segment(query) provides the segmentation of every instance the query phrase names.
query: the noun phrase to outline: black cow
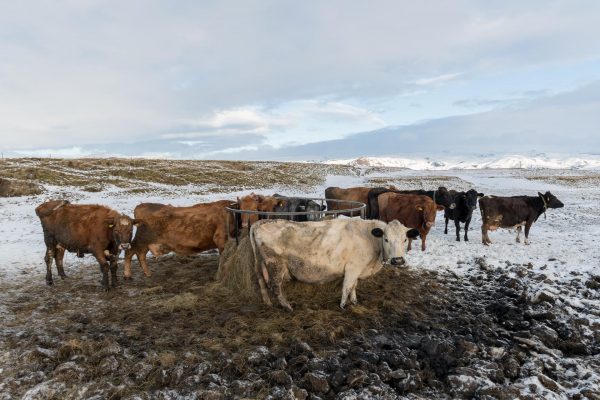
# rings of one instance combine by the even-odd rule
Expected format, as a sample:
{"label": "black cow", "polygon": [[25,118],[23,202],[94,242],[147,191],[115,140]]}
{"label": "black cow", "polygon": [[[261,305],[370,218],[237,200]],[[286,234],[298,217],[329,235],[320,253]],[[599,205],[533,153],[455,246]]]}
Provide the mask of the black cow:
{"label": "black cow", "polygon": [[520,235],[522,226],[525,226],[525,244],[529,244],[528,237],[531,226],[548,208],[561,208],[565,205],[548,191],[544,194],[538,192],[538,196],[484,197],[479,200],[480,209],[482,217],[482,240],[485,245],[491,244],[488,234],[488,230],[495,230],[498,228],[517,228],[517,235],[516,242],[520,242]]}
{"label": "black cow", "polygon": [[[326,205],[322,206],[315,202],[315,201],[303,198],[291,197],[283,196],[279,194],[274,194],[273,197],[285,200],[285,201],[277,205],[274,210],[276,212],[298,212],[313,211],[317,212],[326,210]],[[322,214],[306,214],[308,215],[276,216],[275,218],[302,222],[303,221],[315,221],[320,220]]]}
{"label": "black cow", "polygon": [[423,195],[427,196],[433,199],[436,204],[451,209],[455,207],[451,196],[447,188],[441,187],[434,191],[416,190],[394,190],[382,187],[370,189],[368,196],[368,210],[367,219],[379,219],[379,213],[378,196],[381,194],[391,192],[400,194]]}
{"label": "black cow", "polygon": [[455,206],[453,209],[446,206],[444,210],[445,224],[444,234],[448,234],[448,224],[449,220],[453,220],[455,222],[456,232],[456,241],[460,241],[460,225],[461,221],[465,224],[464,229],[464,240],[468,242],[468,230],[471,220],[473,211],[477,208],[477,202],[478,198],[483,197],[484,193],[478,193],[475,189],[471,189],[466,192],[458,192],[451,189],[449,192],[453,199]]}

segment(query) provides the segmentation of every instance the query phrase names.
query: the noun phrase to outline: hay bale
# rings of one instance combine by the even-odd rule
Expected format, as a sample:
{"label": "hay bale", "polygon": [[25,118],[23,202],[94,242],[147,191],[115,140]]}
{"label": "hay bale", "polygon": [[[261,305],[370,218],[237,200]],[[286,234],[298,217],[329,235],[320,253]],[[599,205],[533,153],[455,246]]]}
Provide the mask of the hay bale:
{"label": "hay bale", "polygon": [[41,185],[31,182],[24,181],[20,180],[12,180],[0,178],[0,197],[11,197],[24,196],[37,195],[43,193],[43,189]]}
{"label": "hay bale", "polygon": [[226,244],[223,252],[220,256],[218,269],[215,278],[216,282],[223,287],[235,293],[237,297],[242,297],[257,301],[261,300],[257,278],[254,271],[254,258],[249,238],[247,233],[241,236],[237,245],[235,239],[229,240]]}

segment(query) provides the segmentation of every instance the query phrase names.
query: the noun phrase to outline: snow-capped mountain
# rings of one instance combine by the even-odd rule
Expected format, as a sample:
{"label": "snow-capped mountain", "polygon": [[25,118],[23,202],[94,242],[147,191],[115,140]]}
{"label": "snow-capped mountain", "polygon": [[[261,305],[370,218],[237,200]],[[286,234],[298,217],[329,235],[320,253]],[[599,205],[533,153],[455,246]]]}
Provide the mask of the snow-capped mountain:
{"label": "snow-capped mountain", "polygon": [[416,170],[439,170],[462,169],[585,169],[593,170],[600,169],[600,155],[554,155],[538,154],[533,156],[519,155],[449,156],[429,157],[362,157],[350,159],[332,160],[325,162],[331,164],[339,164],[370,167],[387,167],[404,168]]}

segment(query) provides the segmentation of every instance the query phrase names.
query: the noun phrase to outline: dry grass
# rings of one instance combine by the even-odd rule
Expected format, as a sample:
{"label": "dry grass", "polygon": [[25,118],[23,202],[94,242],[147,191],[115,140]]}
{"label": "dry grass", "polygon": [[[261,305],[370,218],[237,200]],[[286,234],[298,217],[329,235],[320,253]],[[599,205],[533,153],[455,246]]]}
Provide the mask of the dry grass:
{"label": "dry grass", "polygon": [[367,182],[371,186],[386,186],[393,185],[401,189],[408,189],[406,190],[419,189],[430,190],[442,186],[456,190],[467,190],[471,188],[472,184],[457,177],[440,175],[415,176],[379,177],[370,178]]}
{"label": "dry grass", "polygon": [[594,173],[586,173],[588,174],[574,175],[542,175],[530,176],[526,179],[537,181],[564,186],[575,187],[591,187],[596,186],[600,184],[600,174]]}
{"label": "dry grass", "polygon": [[37,195],[43,193],[43,189],[41,185],[31,182],[15,179],[6,179],[0,178],[0,197],[9,197],[26,196]]}
{"label": "dry grass", "polygon": [[323,183],[327,174],[356,174],[356,168],[344,166],[305,163],[275,162],[209,161],[201,160],[162,160],[109,158],[105,159],[80,159],[74,160],[33,158],[5,159],[0,177],[23,180],[37,184],[76,187],[89,192],[96,192],[115,187],[129,193],[143,193],[159,190],[168,190],[164,185],[189,187],[198,194],[229,192],[239,190],[269,188],[275,186],[307,188]]}

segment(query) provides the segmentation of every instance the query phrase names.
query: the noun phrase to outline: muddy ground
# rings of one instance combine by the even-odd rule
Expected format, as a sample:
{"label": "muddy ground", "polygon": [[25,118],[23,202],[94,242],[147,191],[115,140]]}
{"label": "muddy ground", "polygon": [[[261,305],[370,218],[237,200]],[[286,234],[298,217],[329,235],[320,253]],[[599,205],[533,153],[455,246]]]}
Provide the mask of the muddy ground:
{"label": "muddy ground", "polygon": [[[46,287],[40,261],[40,274],[2,283],[0,298],[3,327],[0,331],[0,399],[24,398],[29,399],[123,398],[188,399],[255,398],[289,399],[428,398],[596,398],[600,366],[600,328],[588,319],[573,316],[554,297],[536,295],[527,289],[536,278],[524,265],[493,269],[482,259],[474,259],[469,280],[449,272],[386,268],[376,277],[358,283],[359,305],[339,310],[340,285],[313,286],[290,282],[284,291],[296,310],[292,313],[268,307],[228,290],[214,281],[218,263],[216,254],[195,257],[168,257],[151,261],[152,278],[144,278],[136,267],[133,281],[122,282],[119,288],[105,295],[99,286],[100,274],[90,260],[88,268],[67,265],[68,279]],[[600,278],[572,284],[585,296],[600,297]],[[514,278],[508,271],[525,271]]]}

